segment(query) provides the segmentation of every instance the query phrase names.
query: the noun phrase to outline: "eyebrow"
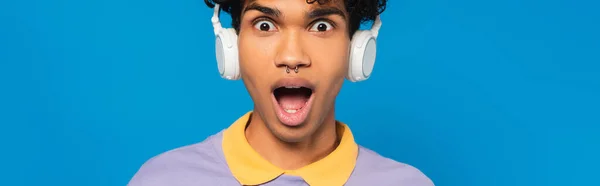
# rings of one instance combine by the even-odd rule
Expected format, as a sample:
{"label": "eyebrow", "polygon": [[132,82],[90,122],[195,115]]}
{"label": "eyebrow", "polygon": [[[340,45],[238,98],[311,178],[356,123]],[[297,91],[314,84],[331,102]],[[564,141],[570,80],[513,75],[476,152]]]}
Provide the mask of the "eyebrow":
{"label": "eyebrow", "polygon": [[344,13],[339,9],[335,7],[322,7],[324,8],[319,7],[321,8],[316,8],[310,11],[307,15],[308,19],[312,19],[320,17],[324,17],[330,15],[338,15],[342,17],[344,19],[346,19],[346,17]]}
{"label": "eyebrow", "polygon": [[280,10],[264,6],[257,3],[251,3],[245,8],[243,12],[245,12],[251,10],[256,10],[268,15],[276,17],[278,17],[281,15],[281,11]]}
{"label": "eyebrow", "polygon": [[[331,15],[338,15],[342,17],[343,19],[347,19],[343,11],[336,7],[320,7],[312,10],[307,13],[306,16],[308,19],[312,19],[320,17],[323,17]],[[274,17],[278,17],[282,15],[281,11],[275,8],[271,8],[266,6],[261,5],[255,2],[251,2],[245,9],[244,7],[243,13],[247,12],[245,11],[255,10],[259,11],[263,13]]]}

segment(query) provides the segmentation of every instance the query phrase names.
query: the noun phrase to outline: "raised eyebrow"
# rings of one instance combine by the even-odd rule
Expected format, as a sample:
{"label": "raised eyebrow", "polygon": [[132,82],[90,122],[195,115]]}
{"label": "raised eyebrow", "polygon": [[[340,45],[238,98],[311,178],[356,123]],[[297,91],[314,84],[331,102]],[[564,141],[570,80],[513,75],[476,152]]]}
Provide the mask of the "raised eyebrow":
{"label": "raised eyebrow", "polygon": [[306,16],[308,19],[312,19],[320,17],[324,17],[330,15],[337,15],[341,16],[344,20],[346,20],[346,16],[343,11],[335,7],[321,7],[313,9],[306,14]]}
{"label": "raised eyebrow", "polygon": [[259,4],[254,2],[255,3],[252,3],[247,6],[244,9],[243,13],[250,10],[256,10],[273,17],[278,17],[281,15],[281,11],[275,8],[272,8],[265,6]]}

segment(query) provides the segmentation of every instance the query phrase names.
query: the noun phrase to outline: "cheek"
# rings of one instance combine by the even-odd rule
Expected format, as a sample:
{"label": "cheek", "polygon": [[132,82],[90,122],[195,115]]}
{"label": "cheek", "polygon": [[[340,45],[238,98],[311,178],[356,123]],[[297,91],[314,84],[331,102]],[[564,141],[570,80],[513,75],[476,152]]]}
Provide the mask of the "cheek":
{"label": "cheek", "polygon": [[258,90],[262,90],[270,85],[266,84],[273,73],[272,51],[271,47],[273,46],[268,39],[240,35],[238,42],[240,65],[240,71],[244,82],[248,90],[254,96],[261,96],[258,94],[263,94]]}
{"label": "cheek", "polygon": [[252,66],[263,68],[274,68],[274,57],[276,54],[281,37],[276,35],[271,36],[261,37],[256,34],[251,31],[242,32],[238,38],[238,45],[240,64],[247,67]]}
{"label": "cheek", "polygon": [[348,68],[349,50],[349,41],[343,40],[338,40],[336,41],[331,41],[319,44],[314,47],[311,47],[311,56],[312,64],[316,72],[315,76],[316,75],[329,80],[330,81],[343,81],[343,79],[346,74]]}
{"label": "cheek", "polygon": [[248,76],[254,77],[253,74],[257,72],[257,69],[265,68],[267,56],[268,56],[267,49],[265,48],[264,39],[263,41],[256,39],[245,37],[240,37],[238,46],[239,52],[240,66],[242,74],[246,74]]}

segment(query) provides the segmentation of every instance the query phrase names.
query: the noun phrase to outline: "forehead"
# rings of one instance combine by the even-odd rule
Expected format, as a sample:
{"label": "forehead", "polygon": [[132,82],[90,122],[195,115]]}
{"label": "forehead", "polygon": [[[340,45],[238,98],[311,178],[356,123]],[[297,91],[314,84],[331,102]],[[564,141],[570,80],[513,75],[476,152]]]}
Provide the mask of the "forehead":
{"label": "forehead", "polygon": [[254,4],[258,4],[266,6],[284,6],[287,4],[291,6],[297,6],[298,4],[302,4],[306,6],[302,7],[298,7],[296,8],[316,9],[314,8],[325,7],[335,7],[345,12],[346,12],[344,4],[344,0],[245,0],[242,7],[246,7],[246,6]]}

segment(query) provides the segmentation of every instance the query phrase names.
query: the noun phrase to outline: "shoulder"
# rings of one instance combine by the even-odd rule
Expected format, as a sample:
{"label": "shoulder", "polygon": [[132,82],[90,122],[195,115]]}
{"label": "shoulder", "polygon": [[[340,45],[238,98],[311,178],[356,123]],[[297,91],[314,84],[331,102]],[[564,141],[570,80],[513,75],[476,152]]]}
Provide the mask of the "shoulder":
{"label": "shoulder", "polygon": [[219,133],[209,137],[202,142],[180,147],[164,152],[153,157],[146,161],[139,169],[131,179],[127,186],[165,186],[178,185],[185,186],[210,181],[228,174],[228,170],[219,150],[220,140],[221,135]]}
{"label": "shoulder", "polygon": [[383,185],[400,185],[423,186],[435,186],[431,179],[427,177],[424,173],[415,167],[405,163],[399,162],[381,155],[374,151],[359,145],[359,154],[354,174],[356,177],[355,182],[362,183],[358,185],[366,184]]}

